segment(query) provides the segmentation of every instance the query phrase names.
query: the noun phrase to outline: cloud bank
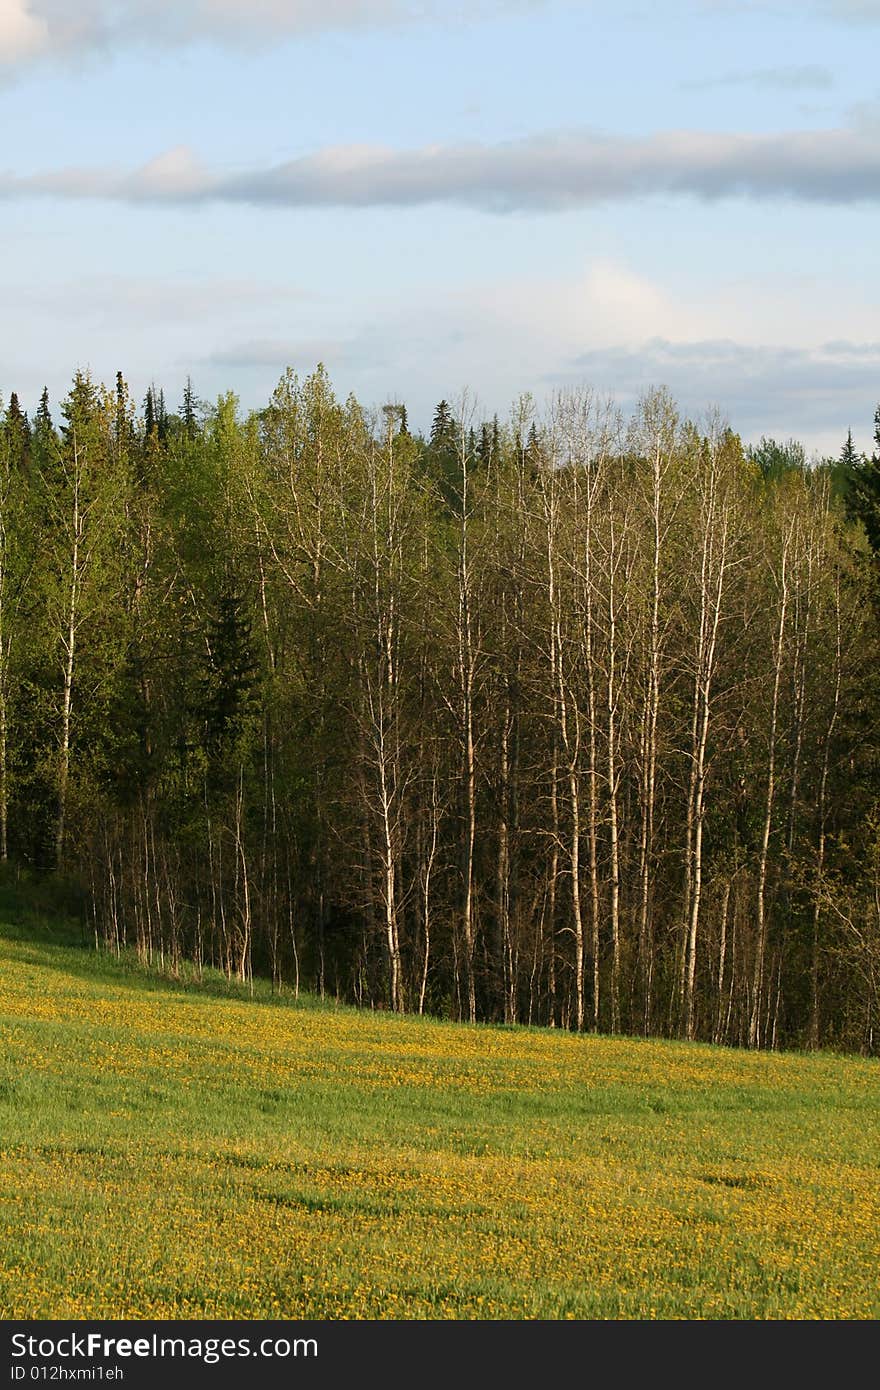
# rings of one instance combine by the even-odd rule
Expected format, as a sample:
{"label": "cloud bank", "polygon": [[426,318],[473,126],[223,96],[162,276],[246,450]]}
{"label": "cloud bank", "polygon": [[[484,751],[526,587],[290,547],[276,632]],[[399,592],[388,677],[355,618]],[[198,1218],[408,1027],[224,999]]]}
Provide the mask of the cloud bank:
{"label": "cloud bank", "polygon": [[[428,428],[436,401],[468,384],[478,390],[483,415],[502,412],[526,389],[541,397],[561,385],[586,383],[613,394],[625,410],[651,385],[668,385],[686,413],[698,414],[715,403],[747,439],[796,433],[811,449],[837,454],[851,426],[859,449],[869,448],[880,369],[877,292],[872,287],[841,287],[832,275],[795,278],[716,281],[686,290],[649,279],[624,263],[599,260],[585,264],[579,274],[512,276],[477,285],[411,287],[404,300],[390,298],[381,283],[354,301],[344,287],[328,287],[319,295],[266,274],[255,278],[122,276],[94,273],[71,284],[51,278],[21,282],[7,265],[0,296],[15,330],[0,342],[0,383],[6,395],[13,386],[32,407],[47,380],[54,400],[65,395],[72,363],[91,366],[96,378],[110,382],[120,366],[140,397],[152,379],[174,400],[190,372],[200,394],[209,399],[234,386],[249,407],[264,404],[287,364],[304,374],[323,359],[342,396],[352,389],[365,404],[386,399],[389,392],[408,403],[413,423]],[[140,327],[135,338],[123,346],[118,325],[133,311]],[[851,340],[835,337],[844,322]]]}
{"label": "cloud bank", "polygon": [[[0,69],[13,70],[32,60],[120,49],[130,45],[171,46],[200,42],[241,45],[264,45],[284,37],[323,32],[355,31],[422,22],[473,22],[493,13],[525,11],[545,7],[550,0],[172,0],[0,0]],[[797,0],[774,0],[773,8],[788,7],[796,20],[808,7],[812,14],[833,22],[870,25],[880,23],[880,0]],[[718,0],[684,0],[686,10],[712,9]],[[808,79],[794,85],[812,85]]]}
{"label": "cloud bank", "polygon": [[131,44],[176,45],[205,41],[227,44],[265,44],[283,37],[322,32],[364,30],[431,20],[462,21],[478,19],[493,12],[525,10],[538,7],[547,0],[403,0],[173,0],[31,0],[0,0],[0,67],[13,68],[32,59],[115,49]]}
{"label": "cloud bank", "polygon": [[831,342],[816,346],[759,345],[723,339],[673,342],[658,337],[635,345],[591,349],[577,355],[565,370],[548,377],[554,385],[587,380],[612,390],[624,401],[632,401],[652,384],[666,383],[688,410],[698,410],[720,402],[736,428],[748,438],[763,434],[798,432],[834,453],[838,452],[850,425],[864,436],[880,365],[880,343]]}
{"label": "cloud bank", "polygon": [[834,75],[828,67],[817,64],[771,67],[732,71],[716,76],[695,78],[681,83],[682,90],[699,91],[728,88],[747,88],[770,91],[791,91],[830,90],[834,85]]}
{"label": "cloud bank", "polygon": [[366,145],[336,146],[273,166],[226,174],[208,171],[187,148],[172,149],[132,173],[98,168],[70,168],[32,175],[0,174],[0,198],[47,195],[65,199],[101,199],[124,204],[182,206],[216,203],[286,209],[327,208],[409,208],[439,203],[494,213],[558,211],[652,196],[686,196],[709,202],[731,197],[757,201],[782,200],[834,205],[874,204],[880,200],[880,131],[867,124],[857,128],[761,135],[669,131],[638,139],[584,132],[545,134],[494,145],[473,142],[402,150]]}
{"label": "cloud bank", "polygon": [[819,6],[819,11],[828,18],[842,20],[848,23],[880,23],[880,0],[825,0]]}

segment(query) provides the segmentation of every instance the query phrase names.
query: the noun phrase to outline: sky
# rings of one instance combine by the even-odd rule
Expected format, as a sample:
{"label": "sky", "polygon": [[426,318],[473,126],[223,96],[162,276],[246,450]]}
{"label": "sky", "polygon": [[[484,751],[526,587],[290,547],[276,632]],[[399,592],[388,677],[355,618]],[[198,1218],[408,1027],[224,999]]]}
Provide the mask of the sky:
{"label": "sky", "polygon": [[338,0],[0,0],[0,393],[33,408],[44,384],[58,401],[77,368],[109,383],[121,369],[139,400],[153,381],[175,406],[188,374],[205,401],[234,389],[245,409],[264,405],[287,365],[304,375],[323,361],[340,395],[353,391],[366,406],[405,400],[413,425],[427,429],[437,400],[471,390],[481,416],[505,415],[524,390],[543,404],[561,387],[588,384],[629,410],[646,389],[665,384],[692,418],[718,408],[745,440],[800,438],[811,454],[838,454],[850,427],[858,449],[870,450],[880,383],[880,0]]}

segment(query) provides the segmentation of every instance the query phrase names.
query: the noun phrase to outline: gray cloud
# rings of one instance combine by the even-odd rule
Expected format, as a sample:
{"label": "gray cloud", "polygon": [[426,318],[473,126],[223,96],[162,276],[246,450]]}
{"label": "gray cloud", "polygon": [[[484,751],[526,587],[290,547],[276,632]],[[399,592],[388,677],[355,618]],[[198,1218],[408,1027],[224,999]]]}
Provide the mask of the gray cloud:
{"label": "gray cloud", "polygon": [[101,199],[130,204],[189,205],[220,203],[295,209],[337,207],[411,207],[441,203],[495,212],[562,210],[653,195],[689,196],[708,201],[732,197],[831,204],[880,202],[880,130],[867,124],[857,128],[761,135],[679,131],[632,139],[586,132],[550,133],[494,145],[474,142],[401,151],[365,145],[333,147],[270,167],[232,174],[211,173],[186,149],[171,150],[131,174],[96,168],[66,169],[35,175],[0,174],[0,197],[51,196],[63,199]]}
{"label": "gray cloud", "polygon": [[[493,13],[524,11],[545,7],[550,0],[173,0],[16,0],[0,0],[0,70],[12,71],[33,60],[89,53],[106,53],[133,44],[160,47],[208,41],[240,47],[271,43],[280,37],[339,31],[353,31],[423,22],[471,22]],[[811,11],[825,18],[852,24],[880,23],[880,0],[812,0]],[[805,86],[828,85],[804,70],[782,68],[774,82],[772,69],[751,74],[731,74],[730,80],[759,85]],[[688,0],[704,8],[755,11],[785,8],[798,18],[805,7],[804,0],[705,0]]]}
{"label": "gray cloud", "polygon": [[834,76],[829,68],[819,65],[803,65],[787,67],[775,67],[733,71],[717,76],[689,80],[680,84],[683,90],[701,91],[729,87],[746,87],[758,90],[828,90],[834,86]]}
{"label": "gray cloud", "polygon": [[880,0],[824,0],[818,7],[820,12],[831,18],[853,23],[875,23],[880,22]]}
{"label": "gray cloud", "polygon": [[748,16],[769,11],[776,15],[789,12],[797,22],[801,22],[806,14],[848,24],[871,24],[880,22],[880,0],[698,0],[701,9],[711,11],[725,11]]}
{"label": "gray cloud", "polygon": [[831,359],[868,359],[874,362],[873,370],[876,372],[880,366],[880,342],[872,343],[856,343],[846,340],[834,340],[823,345],[821,351]]}
{"label": "gray cloud", "polygon": [[726,340],[674,342],[656,338],[635,347],[592,348],[571,360],[567,367],[547,379],[552,386],[586,379],[600,389],[611,389],[624,405],[631,403],[648,387],[665,383],[687,411],[698,413],[713,403],[720,404],[735,428],[749,440],[761,434],[794,435],[811,441],[825,451],[838,452],[850,426],[865,446],[880,377],[880,343],[832,342],[816,348],[757,346]]}
{"label": "gray cloud", "polygon": [[175,0],[174,4],[166,0],[0,0],[0,67],[11,68],[33,59],[109,50],[129,44],[176,45],[205,40],[240,45],[268,43],[280,37],[322,32],[366,29],[433,20],[463,22],[500,10],[525,10],[543,5],[547,0],[413,0]]}

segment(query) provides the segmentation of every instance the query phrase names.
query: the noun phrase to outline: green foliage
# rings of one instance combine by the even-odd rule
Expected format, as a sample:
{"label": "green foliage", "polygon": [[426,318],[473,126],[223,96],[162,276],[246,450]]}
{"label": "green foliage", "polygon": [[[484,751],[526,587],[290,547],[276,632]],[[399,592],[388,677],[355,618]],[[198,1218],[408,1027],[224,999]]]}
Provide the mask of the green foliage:
{"label": "green foliage", "polygon": [[454,512],[460,509],[463,485],[460,430],[457,425],[448,402],[444,398],[437,405],[432,423],[428,445],[423,456],[426,473],[436,487],[448,508]]}
{"label": "green foliage", "polygon": [[246,416],[233,393],[206,407],[188,380],[179,413],[168,415],[161,388],[150,386],[140,420],[122,373],[109,393],[78,373],[54,423],[46,392],[30,421],[17,398],[0,415],[0,831],[13,864],[61,868],[89,887],[91,916],[102,941],[183,971],[187,960],[247,987],[261,974],[376,1007],[392,1000],[392,960],[398,973],[398,1006],[467,1014],[469,982],[479,1018],[576,1026],[579,970],[588,1026],[665,1034],[681,1032],[686,931],[695,875],[699,713],[705,708],[693,1029],[702,1038],[749,1043],[751,999],[761,997],[761,1043],[876,1049],[871,903],[872,821],[880,785],[876,568],[870,565],[871,509],[857,488],[877,470],[848,443],[840,465],[853,485],[843,508],[825,470],[808,468],[801,445],[764,439],[751,451],[724,425],[685,422],[666,392],[648,393],[627,428],[587,392],[560,397],[543,419],[525,396],[505,424],[439,403],[428,441],[411,431],[402,404],[368,415],[353,398],[340,402],[322,366],[302,381],[288,371],[264,409]]}
{"label": "green foliage", "polygon": [[220,594],[217,615],[208,621],[206,638],[207,654],[204,673],[200,685],[201,697],[198,714],[203,723],[206,748],[211,756],[224,761],[241,736],[258,670],[253,653],[251,637],[251,621],[240,595],[227,591]]}
{"label": "green foliage", "polygon": [[857,455],[852,443],[851,431],[841,456],[840,471],[845,506],[850,517],[863,525],[870,545],[876,556],[880,554],[880,405],[875,414],[875,439],[876,451],[870,458],[864,455]]}
{"label": "green foliage", "polygon": [[747,457],[758,469],[761,476],[765,483],[777,483],[787,475],[793,473],[803,474],[806,468],[805,452],[802,444],[796,440],[790,439],[782,443],[774,439],[762,436],[758,445],[750,447],[747,451]]}

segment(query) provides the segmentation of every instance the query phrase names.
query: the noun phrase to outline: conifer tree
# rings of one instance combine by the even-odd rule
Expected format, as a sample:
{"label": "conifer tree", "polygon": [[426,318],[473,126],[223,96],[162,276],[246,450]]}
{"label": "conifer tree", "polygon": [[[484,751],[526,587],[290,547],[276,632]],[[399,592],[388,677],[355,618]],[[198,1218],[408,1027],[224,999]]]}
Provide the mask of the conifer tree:
{"label": "conifer tree", "polygon": [[44,386],[34,419],[33,436],[34,442],[44,454],[54,435],[54,426],[50,410],[48,389]]}
{"label": "conifer tree", "polygon": [[851,429],[849,429],[846,440],[841,452],[840,459],[840,463],[844,470],[850,472],[858,467],[860,461],[860,457],[855,448]]}
{"label": "conifer tree", "polygon": [[463,490],[461,448],[459,444],[457,425],[448,402],[444,398],[437,405],[432,423],[428,447],[425,454],[425,462],[429,476],[434,482],[450,510],[457,513],[461,505]]}
{"label": "conifer tree", "polygon": [[144,402],[144,431],[145,441],[149,442],[153,438],[156,428],[156,410],[154,394],[154,390],[151,385],[147,390]]}
{"label": "conifer tree", "polygon": [[30,452],[31,430],[26,412],[22,411],[17,393],[12,391],[4,423],[9,445],[11,465],[15,467],[26,468],[29,460]]}
{"label": "conifer tree", "polygon": [[191,377],[187,375],[181,407],[181,416],[184,432],[188,439],[195,440],[198,428],[197,411],[198,403]]}
{"label": "conifer tree", "polygon": [[844,494],[847,511],[851,518],[863,524],[870,545],[875,554],[880,554],[880,406],[878,406],[874,419],[875,451],[870,458],[864,455],[856,455],[850,432],[841,456],[841,465],[844,481]]}
{"label": "conifer tree", "polygon": [[[0,410],[0,855],[63,869],[93,887],[96,930],[116,949],[128,943],[174,967],[185,955],[248,979],[252,970],[357,1000],[474,1018],[670,1033],[755,1046],[828,1045],[877,1050],[878,987],[874,863],[880,637],[868,537],[877,546],[880,410],[870,460],[848,438],[833,469],[806,468],[802,445],[764,440],[748,457],[719,420],[705,438],[662,392],[642,405],[624,435],[616,411],[595,409],[590,392],[563,394],[545,419],[524,399],[505,428],[441,401],[428,440],[409,436],[402,404],[372,414],[336,399],[322,369],[301,384],[289,372],[267,408],[242,420],[232,394],[205,409],[188,381],[180,414],[168,417],[162,392],[151,384],[139,424],[122,374],[109,391],[78,375],[54,427],[45,390],[30,426],[17,396]],[[847,476],[849,521],[827,483]],[[14,450],[27,434],[30,465],[18,468]]]}
{"label": "conifer tree", "polygon": [[481,425],[479,443],[477,447],[477,453],[481,467],[488,471],[492,461],[492,433],[489,424],[485,422]]}
{"label": "conifer tree", "polygon": [[242,731],[249,695],[255,683],[258,666],[253,654],[251,621],[242,596],[232,588],[227,588],[219,597],[217,613],[209,622],[207,637],[207,662],[202,683],[204,723],[206,746],[210,754],[220,760]]}
{"label": "conifer tree", "polygon": [[444,398],[437,405],[432,423],[430,435],[430,446],[436,450],[454,449],[456,441],[455,423],[449,403]]}
{"label": "conifer tree", "polygon": [[167,442],[169,427],[169,419],[165,402],[164,391],[160,388],[156,404],[156,426],[158,442],[163,445]]}

